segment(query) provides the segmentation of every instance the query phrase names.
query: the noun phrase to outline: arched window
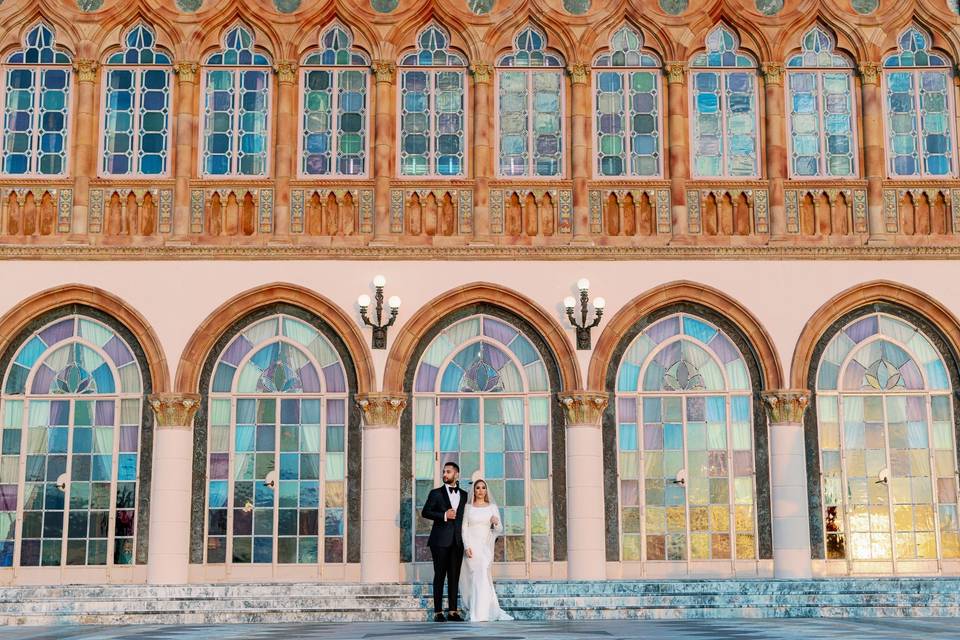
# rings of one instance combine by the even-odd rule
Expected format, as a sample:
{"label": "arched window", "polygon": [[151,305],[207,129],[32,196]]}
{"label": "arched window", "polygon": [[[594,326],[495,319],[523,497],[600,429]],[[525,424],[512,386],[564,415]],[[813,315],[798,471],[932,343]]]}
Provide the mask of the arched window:
{"label": "arched window", "polygon": [[656,55],[643,49],[643,35],[628,25],[612,34],[610,52],[595,59],[596,141],[596,176],[601,177],[654,177],[662,174],[661,106],[661,62]]}
{"label": "arched window", "polygon": [[[706,320],[686,313],[675,313],[651,324],[631,342],[618,368],[616,385],[617,436],[619,459],[621,553],[622,561],[679,562],[683,573],[695,561],[718,561],[735,568],[735,560],[755,560],[758,556],[753,430],[752,381],[742,353],[723,331]],[[653,571],[670,575],[669,565],[657,570]]]}
{"label": "arched window", "polygon": [[155,35],[149,27],[140,23],[129,31],[124,40],[125,49],[107,57],[104,81],[104,111],[102,172],[112,176],[160,176],[169,174],[169,133],[172,122],[170,104],[170,69],[172,62],[168,54],[156,48]]}
{"label": "arched window", "polygon": [[[71,315],[49,322],[27,338],[17,350],[4,378],[2,398],[2,455],[0,459],[0,566],[134,565],[137,545],[137,505],[139,497],[143,375],[130,344],[110,326],[86,315]],[[15,530],[20,549],[15,556]]]}
{"label": "arched window", "polygon": [[749,55],[738,50],[738,38],[723,26],[718,26],[706,37],[706,51],[694,57],[691,63],[692,91],[692,159],[693,175],[697,177],[759,177],[760,173],[757,136],[759,129],[756,63]]}
{"label": "arched window", "polygon": [[67,173],[67,152],[72,58],[69,54],[56,47],[53,29],[41,22],[28,31],[24,40],[24,48],[11,53],[6,60],[5,79],[4,142],[2,150],[3,174],[22,176],[61,176]]}
{"label": "arched window", "polygon": [[955,174],[953,129],[951,123],[954,111],[953,105],[950,63],[945,56],[932,50],[929,37],[916,27],[911,27],[899,38],[899,51],[884,60],[886,119],[888,131],[888,169],[891,177],[922,177],[951,176]]}
{"label": "arched window", "polygon": [[790,134],[790,169],[793,177],[820,177],[827,178],[856,176],[856,156],[852,65],[848,57],[835,53],[833,39],[822,28],[814,27],[803,37],[801,52],[787,60]]}
{"label": "arched window", "polygon": [[531,26],[521,30],[514,41],[514,51],[498,59],[497,82],[498,107],[499,175],[506,177],[561,177],[564,171],[563,126],[564,102],[563,98],[564,76],[564,61],[558,53],[548,49],[546,35]]}
{"label": "arched window", "polygon": [[304,60],[301,71],[303,98],[300,171],[303,176],[344,176],[361,177],[367,174],[368,142],[368,94],[370,62],[366,55],[352,48],[352,36],[344,26],[335,23],[320,36],[320,50],[310,54]]}
{"label": "arched window", "polygon": [[267,176],[269,152],[269,117],[271,68],[269,58],[254,47],[253,33],[243,26],[234,26],[225,36],[222,50],[209,56],[205,62],[201,170],[206,176]]}
{"label": "arched window", "polygon": [[400,175],[416,177],[439,177],[462,176],[466,174],[465,140],[466,130],[465,58],[450,47],[448,34],[439,25],[431,24],[417,35],[417,49],[400,57],[399,154]]}
{"label": "arched window", "polygon": [[207,564],[308,564],[344,562],[346,471],[347,384],[344,364],[329,340],[313,326],[286,314],[275,314],[246,327],[223,348],[215,365],[209,393],[206,542]]}
{"label": "arched window", "polygon": [[413,410],[415,562],[429,561],[426,544],[431,525],[418,514],[430,490],[439,483],[443,463],[454,461],[461,467],[461,482],[468,492],[475,473],[484,478],[500,507],[506,535],[497,540],[495,561],[508,563],[547,562],[551,560],[551,535],[550,388],[544,359],[526,336],[506,321],[486,315],[473,315],[446,328],[428,345],[419,363],[415,377]]}
{"label": "arched window", "polygon": [[920,328],[887,312],[872,312],[849,322],[830,339],[816,368],[816,412],[819,446],[826,559],[846,561],[852,571],[881,567],[895,571],[937,571],[938,558],[960,558],[953,390],[942,355]]}

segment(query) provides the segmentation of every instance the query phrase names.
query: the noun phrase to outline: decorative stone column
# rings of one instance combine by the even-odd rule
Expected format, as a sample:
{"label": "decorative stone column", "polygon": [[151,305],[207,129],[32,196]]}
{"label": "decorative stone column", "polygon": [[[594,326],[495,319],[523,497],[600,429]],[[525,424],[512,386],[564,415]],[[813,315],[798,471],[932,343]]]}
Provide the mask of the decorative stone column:
{"label": "decorative stone column", "polygon": [[685,187],[690,175],[689,162],[687,82],[687,66],[685,62],[668,62],[665,67],[668,97],[667,114],[667,135],[669,150],[669,175],[671,186],[672,220],[672,231],[674,236],[679,235],[683,236],[688,234],[688,218]]}
{"label": "decorative stone column", "polygon": [[155,414],[156,423],[154,447],[153,474],[150,502],[149,551],[147,572],[149,584],[185,584],[188,580],[190,529],[190,515],[192,492],[193,420],[201,401],[201,396],[194,394],[163,393],[149,396],[149,402]]}
{"label": "decorative stone column", "polygon": [[879,83],[882,66],[876,62],[864,62],[859,67],[860,73],[862,100],[864,160],[864,175],[867,180],[867,192],[869,235],[870,242],[885,242],[887,238],[883,217],[884,136],[882,98]]}
{"label": "decorative stone column", "polygon": [[199,63],[187,61],[178,63],[173,67],[177,77],[177,82],[174,171],[175,184],[173,232],[174,237],[184,239],[190,232],[190,214],[191,196],[190,181],[193,174],[194,144],[197,139],[197,134],[195,109],[197,109],[196,86],[200,70]]}
{"label": "decorative stone column", "polygon": [[363,413],[362,452],[362,485],[361,581],[367,583],[399,582],[400,578],[400,441],[399,420],[408,401],[403,396],[379,393],[359,395],[357,401]]}
{"label": "decorative stone column", "polygon": [[75,124],[76,129],[73,158],[74,188],[74,208],[72,214],[72,233],[85,237],[87,226],[90,181],[97,176],[97,156],[96,145],[98,126],[95,112],[97,64],[94,60],[77,59],[74,66],[77,73],[77,111]]}
{"label": "decorative stone column", "polygon": [[568,565],[567,578],[571,580],[601,580],[606,578],[603,472],[603,450],[601,428],[602,417],[608,402],[608,394],[596,392],[561,393],[559,399],[565,410],[566,428],[567,520]]}
{"label": "decorative stone column", "polygon": [[474,240],[478,242],[488,242],[490,238],[489,201],[489,182],[492,175],[491,157],[492,159],[491,134],[493,127],[491,104],[491,86],[493,70],[491,65],[484,63],[477,63],[471,67],[473,82],[473,119],[474,147],[473,161],[474,189],[474,213],[473,226]]}
{"label": "decorative stone column", "polygon": [[775,390],[763,393],[763,399],[769,416],[772,529],[774,556],[774,573],[776,578],[811,578],[811,552],[809,532],[808,493],[805,456],[803,416],[809,400],[809,392],[805,390]]}
{"label": "decorative stone column", "polygon": [[391,241],[390,196],[390,183],[392,175],[395,136],[394,125],[394,97],[396,66],[392,61],[379,60],[373,62],[372,67],[375,78],[374,152],[373,163],[375,223],[374,221],[374,242],[381,243]]}
{"label": "decorative stone column", "polygon": [[589,82],[590,76],[590,67],[583,63],[577,63],[568,68],[572,88],[571,97],[571,144],[572,152],[571,173],[573,188],[572,198],[574,215],[573,220],[574,242],[590,242],[589,203],[588,183],[592,156],[590,140],[590,127],[591,99]]}
{"label": "decorative stone column", "polygon": [[765,89],[766,170],[769,187],[769,203],[770,229],[772,237],[784,237],[786,233],[786,221],[784,187],[784,181],[787,175],[786,126],[784,104],[784,65],[779,62],[767,62],[762,65]]}
{"label": "decorative stone column", "polygon": [[297,158],[296,154],[298,130],[296,113],[297,107],[297,63],[290,61],[282,61],[277,64],[276,69],[278,84],[278,98],[275,162],[275,199],[274,238],[280,242],[289,239],[290,219],[290,179],[296,175]]}

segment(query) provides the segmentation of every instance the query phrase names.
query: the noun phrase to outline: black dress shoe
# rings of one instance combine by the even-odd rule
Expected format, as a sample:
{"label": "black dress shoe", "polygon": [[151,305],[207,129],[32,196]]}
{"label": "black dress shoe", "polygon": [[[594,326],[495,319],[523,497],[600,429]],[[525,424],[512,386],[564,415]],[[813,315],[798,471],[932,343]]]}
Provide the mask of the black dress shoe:
{"label": "black dress shoe", "polygon": [[442,622],[446,621],[446,619],[442,613],[436,613],[434,617],[434,622]]}
{"label": "black dress shoe", "polygon": [[460,616],[458,612],[448,613],[446,620],[447,618],[447,621],[454,621],[463,622],[464,620]]}

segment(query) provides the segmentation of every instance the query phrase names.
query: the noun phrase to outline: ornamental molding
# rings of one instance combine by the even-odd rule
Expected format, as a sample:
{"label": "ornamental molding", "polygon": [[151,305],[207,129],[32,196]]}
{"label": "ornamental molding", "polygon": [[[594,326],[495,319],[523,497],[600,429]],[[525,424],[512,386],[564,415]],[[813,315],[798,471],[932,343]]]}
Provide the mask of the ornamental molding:
{"label": "ornamental molding", "polygon": [[158,428],[192,429],[194,416],[201,403],[201,396],[196,394],[162,393],[150,395],[148,401],[155,414]]}
{"label": "ornamental molding", "polygon": [[278,78],[278,82],[288,84],[296,82],[296,74],[298,66],[294,61],[280,61],[274,68]]}
{"label": "ornamental molding", "polygon": [[95,61],[90,59],[77,59],[74,64],[74,68],[78,75],[79,82],[94,82],[96,79],[96,72],[99,64]]}
{"label": "ornamental molding", "polygon": [[395,78],[396,66],[392,61],[382,60],[377,60],[372,63],[371,67],[374,73],[377,82],[382,82],[393,83]]}
{"label": "ornamental molding", "polygon": [[475,63],[470,67],[475,83],[480,84],[488,84],[492,81],[493,69],[492,65],[485,63]]}
{"label": "ornamental molding", "polygon": [[398,428],[400,417],[407,404],[407,397],[383,393],[358,394],[357,403],[364,415],[363,425],[365,429],[388,428]]}
{"label": "ornamental molding", "polygon": [[608,405],[609,399],[607,393],[595,392],[559,393],[559,402],[563,406],[567,427],[586,426],[599,428],[604,411]]}
{"label": "ornamental molding", "polygon": [[667,78],[668,84],[684,84],[686,80],[687,68],[687,64],[684,62],[678,62],[667,62],[664,68]]}
{"label": "ornamental molding", "polygon": [[863,84],[869,84],[874,85],[878,84],[881,70],[881,65],[876,62],[864,62],[858,65]]}
{"label": "ornamental molding", "polygon": [[766,85],[775,85],[782,86],[783,84],[784,70],[784,64],[777,62],[766,62],[762,64],[762,71]]}
{"label": "ornamental molding", "polygon": [[572,84],[577,85],[579,84],[584,85],[588,83],[590,75],[590,67],[583,63],[576,63],[571,65],[568,69],[571,79]]}
{"label": "ornamental molding", "polygon": [[771,425],[802,425],[804,413],[810,399],[810,391],[802,390],[775,390],[762,393],[762,397]]}
{"label": "ornamental molding", "polygon": [[180,82],[191,83],[195,81],[200,68],[199,64],[197,62],[187,61],[179,62],[174,65],[174,71],[177,75]]}

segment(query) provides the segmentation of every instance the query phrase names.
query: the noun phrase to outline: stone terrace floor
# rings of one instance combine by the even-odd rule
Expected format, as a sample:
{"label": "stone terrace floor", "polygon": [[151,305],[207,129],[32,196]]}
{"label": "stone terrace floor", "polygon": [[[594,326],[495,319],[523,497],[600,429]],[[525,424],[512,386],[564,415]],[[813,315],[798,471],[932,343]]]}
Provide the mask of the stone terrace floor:
{"label": "stone terrace floor", "polygon": [[960,639],[960,619],[871,618],[867,619],[794,619],[556,622],[521,622],[480,624],[458,623],[335,623],[252,625],[119,626],[8,627],[0,629],[0,640],[322,640],[333,639],[356,640],[551,640],[614,640],[640,638],[656,640],[762,640],[773,639],[802,640],[827,639],[837,640],[930,639]]}

